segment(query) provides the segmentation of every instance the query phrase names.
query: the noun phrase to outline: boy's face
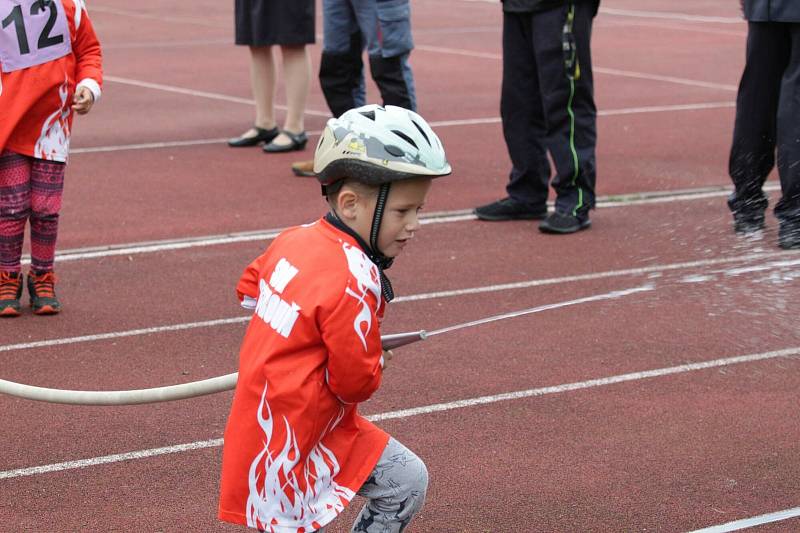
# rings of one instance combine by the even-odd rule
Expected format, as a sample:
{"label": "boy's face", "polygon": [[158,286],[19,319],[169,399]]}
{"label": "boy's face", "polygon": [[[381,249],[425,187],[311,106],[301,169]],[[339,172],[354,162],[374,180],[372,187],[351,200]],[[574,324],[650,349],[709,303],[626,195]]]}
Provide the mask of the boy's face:
{"label": "boy's face", "polygon": [[[432,182],[431,178],[420,178],[400,181],[392,183],[385,208],[378,236],[378,249],[387,257],[395,257],[401,253],[408,241],[420,227],[418,216]],[[376,194],[367,195],[355,193],[358,197],[351,208],[345,213],[346,222],[368,243],[377,198]]]}

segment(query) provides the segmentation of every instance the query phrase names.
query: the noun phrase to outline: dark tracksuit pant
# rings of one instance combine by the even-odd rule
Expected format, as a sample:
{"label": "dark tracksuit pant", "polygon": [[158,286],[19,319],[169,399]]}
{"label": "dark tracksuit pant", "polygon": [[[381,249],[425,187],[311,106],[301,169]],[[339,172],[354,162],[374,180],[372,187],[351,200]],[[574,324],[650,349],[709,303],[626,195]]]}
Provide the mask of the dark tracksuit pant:
{"label": "dark tracksuit pant", "polygon": [[547,200],[550,177],[549,150],[557,170],[551,184],[556,192],[556,211],[586,218],[595,201],[595,182],[596,108],[594,103],[590,48],[591,26],[598,5],[591,1],[570,1],[564,6],[533,13],[504,12],[503,41],[503,75],[501,99],[501,112],[504,134],[512,165],[507,191],[510,197],[529,206],[534,212],[544,209]]}
{"label": "dark tracksuit pant", "polygon": [[775,207],[775,215],[783,223],[800,226],[800,23],[776,22],[748,22],[746,64],[738,91],[734,134],[728,169],[736,189],[729,199],[729,205],[733,211],[758,214],[767,208],[767,200],[761,189],[775,163],[775,152],[777,146],[777,163],[782,192],[782,197]]}

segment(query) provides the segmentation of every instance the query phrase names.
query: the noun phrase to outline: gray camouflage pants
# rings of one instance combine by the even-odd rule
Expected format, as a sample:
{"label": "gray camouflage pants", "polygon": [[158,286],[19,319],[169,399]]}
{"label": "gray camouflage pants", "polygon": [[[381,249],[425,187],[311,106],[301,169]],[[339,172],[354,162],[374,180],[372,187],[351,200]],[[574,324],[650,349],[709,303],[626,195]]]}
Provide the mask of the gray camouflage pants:
{"label": "gray camouflage pants", "polygon": [[[418,456],[391,437],[375,468],[357,494],[368,499],[353,525],[352,533],[399,533],[405,529],[413,517],[423,506],[428,484],[428,474],[426,466]],[[324,533],[327,528],[322,528],[316,533]]]}

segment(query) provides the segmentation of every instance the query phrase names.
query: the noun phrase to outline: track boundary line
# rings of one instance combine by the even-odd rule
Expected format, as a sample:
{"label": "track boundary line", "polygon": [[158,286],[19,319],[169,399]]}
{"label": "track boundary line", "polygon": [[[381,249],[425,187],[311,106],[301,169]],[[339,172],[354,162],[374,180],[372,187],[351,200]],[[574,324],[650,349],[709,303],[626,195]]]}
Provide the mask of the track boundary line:
{"label": "track boundary line", "polygon": [[[203,91],[171,85],[151,82],[112,75],[104,75],[105,81],[143,88],[234,103],[255,106],[254,99],[233,96],[207,91]],[[738,86],[670,76],[596,66],[593,66],[593,72],[615,76],[647,80],[736,92]],[[425,45],[416,45],[414,50],[495,60],[503,59],[501,54],[486,53],[454,48]],[[313,116],[329,117],[331,113],[307,108],[304,113]],[[276,105],[277,109],[286,110],[286,106]]]}
{"label": "track boundary line", "polygon": [[[754,253],[733,257],[709,259],[599,272],[551,278],[544,278],[469,288],[429,292],[397,297],[394,303],[413,302],[522,289],[627,276],[656,274],[674,271],[709,267],[775,258],[783,258],[797,256],[800,252],[784,251]],[[245,316],[223,318],[129,330],[61,338],[4,345],[0,345],[0,353],[14,351],[130,337],[144,335],[248,322],[252,317],[252,313]],[[736,274],[768,270],[785,266],[785,261],[770,265],[760,265],[754,268],[735,269]]]}
{"label": "track boundary line", "polygon": [[[104,75],[103,79],[110,82],[173,93],[224,101],[254,106],[255,102],[251,99],[238,97],[206,91],[202,91],[170,85],[150,82],[110,75]],[[303,112],[308,115],[330,117],[330,113],[306,108]],[[282,110],[287,110],[286,106],[276,104],[275,107]]]}
{"label": "track boundary line", "polygon": [[[717,101],[711,102],[684,104],[675,104],[644,106],[603,110],[598,111],[598,116],[618,116],[632,114],[704,110],[736,107],[734,101]],[[170,148],[214,144],[224,144],[226,138],[155,142],[78,148],[70,150],[70,155],[78,154],[132,150]],[[460,119],[437,121],[430,121],[431,127],[439,127],[468,126],[501,123],[501,117],[485,117],[487,118]],[[320,134],[322,130],[312,130],[307,133],[312,136]]]}
{"label": "track boundary line", "polygon": [[743,17],[722,17],[716,16],[694,15],[676,12],[668,12],[620,9],[616,8],[600,7],[599,14],[624,17],[645,18],[676,20],[687,22],[730,24],[744,25],[745,22]]}
{"label": "track boundary line", "polygon": [[[222,45],[239,46],[235,45],[233,36],[229,37],[212,39],[195,39],[152,41],[133,41],[102,45],[104,50],[112,50],[155,48],[159,49],[172,48],[179,48],[196,46],[198,47]],[[455,28],[432,28],[414,29],[414,36],[433,35],[452,35],[482,33],[498,33],[499,29],[495,26],[466,26]],[[318,42],[322,42],[323,36],[322,32],[315,35]],[[677,29],[684,29],[682,26]]]}
{"label": "track boundary line", "polygon": [[[633,78],[706,88],[736,92],[739,88],[735,85],[722,84],[711,82],[654,74],[596,66],[592,66],[592,72],[615,76]],[[502,54],[497,54],[478,52],[462,49],[424,45],[415,45],[415,50],[456,55],[460,55],[478,58],[498,60],[502,60]]]}
{"label": "track boundary line", "polygon": [[758,526],[779,521],[800,517],[800,507],[793,508],[739,520],[715,526],[712,526],[697,530],[692,531],[691,533],[725,533]]}
{"label": "track boundary line", "polygon": [[217,29],[221,29],[219,24],[210,23],[207,18],[172,17],[160,15],[153,15],[145,13],[92,4],[88,10],[91,14],[95,12],[141,19],[155,20],[163,22],[191,24]]}
{"label": "track boundary line", "polygon": [[592,71],[604,74],[653,81],[658,81],[676,84],[728,91],[735,92],[739,89],[736,85],[722,84],[684,78],[646,73],[602,67],[593,67]]}
{"label": "track boundary line", "polygon": [[117,50],[130,49],[153,48],[161,49],[168,48],[176,48],[196,46],[213,46],[229,44],[234,45],[232,38],[220,38],[218,39],[191,39],[176,41],[142,41],[103,45],[103,50],[109,50],[113,49]]}
{"label": "track boundary line", "polygon": [[[364,417],[371,421],[379,421],[408,418],[422,415],[478,406],[593,388],[646,379],[655,378],[732,365],[800,355],[800,347],[784,349],[740,356],[735,356],[650,370],[634,372],[552,386],[542,387],[452,401],[370,415]],[[162,455],[222,446],[224,440],[220,438],[92,458],[10,470],[0,472],[0,479],[8,479],[31,476],[60,471],[71,470],[106,464],[146,458]]]}
{"label": "track boundary line", "polygon": [[[724,17],[700,15],[695,15],[677,12],[652,11],[642,10],[633,10],[614,8],[600,7],[598,13],[613,16],[664,19],[677,20],[689,22],[731,24],[744,24],[743,17]],[[499,0],[457,0],[462,2],[475,3],[500,4]]]}
{"label": "track boundary line", "polygon": [[[725,17],[702,15],[694,15],[685,13],[641,10],[633,10],[616,8],[600,7],[599,14],[619,17],[676,20],[681,22],[700,23],[735,24],[744,24],[743,17]],[[207,19],[184,17],[172,17],[160,15],[153,15],[145,13],[98,5],[91,5],[91,11],[113,15],[124,16],[135,18],[155,20],[166,22],[200,25],[205,27],[220,28],[219,24],[210,23]],[[464,2],[477,3],[498,4],[499,0],[458,0]]]}
{"label": "track boundary line", "polygon": [[[64,250],[56,253],[56,259],[60,262],[149,253],[257,241],[264,241],[273,239],[287,228],[274,228],[268,229],[203,236],[95,246]],[[727,196],[730,192],[730,187],[707,187],[703,188],[671,191],[659,191],[600,197],[597,201],[597,208],[612,208],[696,200]],[[471,209],[436,212],[425,215],[420,219],[423,225],[469,221],[477,220]],[[763,188],[766,192],[779,190],[779,184],[767,184]],[[21,262],[26,265],[30,263],[30,255],[26,254]]]}
{"label": "track boundary line", "polygon": [[746,38],[747,33],[746,29],[739,31],[731,29],[719,29],[706,26],[672,24],[661,21],[632,20],[630,19],[623,20],[619,19],[604,19],[594,21],[593,28],[601,28],[601,30],[628,27],[635,27],[656,28],[660,30],[669,30],[698,33],[709,35],[718,35],[733,36],[742,39]]}

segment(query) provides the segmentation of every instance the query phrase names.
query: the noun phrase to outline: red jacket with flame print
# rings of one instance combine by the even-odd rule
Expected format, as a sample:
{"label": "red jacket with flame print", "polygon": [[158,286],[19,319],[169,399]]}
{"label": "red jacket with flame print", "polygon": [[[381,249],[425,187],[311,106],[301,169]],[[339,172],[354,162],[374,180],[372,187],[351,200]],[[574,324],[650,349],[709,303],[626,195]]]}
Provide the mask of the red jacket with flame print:
{"label": "red jacket with flame print", "polygon": [[385,307],[377,269],[352,238],[323,220],[283,232],[263,254],[247,267],[236,289],[243,306],[254,309],[240,352],[238,381],[224,437],[219,517],[223,520],[271,532],[309,533],[329,523],[343,510],[372,471],[388,441],[388,435],[358,414],[357,404],[370,398],[380,385],[382,373],[382,351],[379,328]]}
{"label": "red jacket with flame print", "polygon": [[[102,57],[100,45],[82,0],[50,0],[54,5],[45,4],[44,15],[52,14],[52,20],[56,21],[65,16],[67,36],[61,36],[57,24],[38,37],[57,38],[67,37],[70,41],[71,52],[59,58],[25,68],[5,72],[0,58],[0,152],[5,149],[40,159],[66,162],[68,155],[73,112],[71,108],[73,96],[77,85],[87,86],[97,100],[100,96],[102,81]],[[38,30],[30,34],[22,33],[25,24],[20,20],[19,24],[10,23],[5,25],[4,31],[11,32],[17,30],[28,38],[25,47],[30,49],[25,55],[36,49]],[[5,41],[8,47],[7,53],[15,53],[18,45],[13,39]],[[14,2],[0,2],[0,8],[9,8]],[[0,19],[7,13],[1,12]]]}

